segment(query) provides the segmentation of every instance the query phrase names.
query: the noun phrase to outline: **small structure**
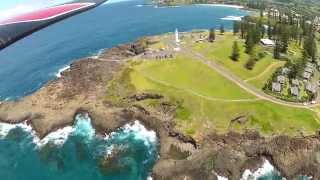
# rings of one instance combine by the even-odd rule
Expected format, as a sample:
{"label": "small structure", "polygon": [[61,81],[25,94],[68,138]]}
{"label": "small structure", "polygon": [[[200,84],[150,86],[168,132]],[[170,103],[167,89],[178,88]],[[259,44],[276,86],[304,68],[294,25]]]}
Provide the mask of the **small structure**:
{"label": "small structure", "polygon": [[277,76],[277,82],[281,84],[284,84],[285,82],[285,77],[286,76],[281,75]]}
{"label": "small structure", "polygon": [[273,40],[269,39],[262,39],[260,40],[261,44],[263,44],[265,46],[273,47],[275,44]]}
{"label": "small structure", "polygon": [[175,36],[176,48],[175,46],[174,51],[180,51],[180,45],[179,32],[177,28],[175,31]]}
{"label": "small structure", "polygon": [[291,95],[296,96],[300,95],[299,94],[299,91],[298,87],[291,87],[290,90]]}
{"label": "small structure", "polygon": [[175,41],[177,44],[180,43],[179,34],[179,32],[177,28],[176,27],[175,34]]}
{"label": "small structure", "polygon": [[313,63],[309,62],[307,62],[306,65],[306,67],[313,68],[315,67]]}
{"label": "small structure", "polygon": [[310,92],[311,93],[316,93],[316,85],[311,84],[313,83],[308,82],[306,85],[306,90]]}
{"label": "small structure", "polygon": [[282,75],[287,75],[290,71],[290,69],[286,67],[282,68],[282,72],[281,70]]}
{"label": "small structure", "polygon": [[275,92],[281,92],[281,84],[276,82],[273,82],[272,85],[272,91]]}
{"label": "small structure", "polygon": [[304,69],[304,71],[309,73],[312,74],[313,72],[313,68],[307,67]]}
{"label": "small structure", "polygon": [[297,79],[292,79],[292,81],[291,81],[293,86],[299,86],[299,80]]}
{"label": "small structure", "polygon": [[145,52],[145,48],[143,44],[141,43],[135,43],[131,45],[131,51],[135,53],[136,54],[141,54]]}
{"label": "small structure", "polygon": [[305,72],[303,73],[303,77],[305,80],[309,80],[311,77],[311,73],[307,72]]}

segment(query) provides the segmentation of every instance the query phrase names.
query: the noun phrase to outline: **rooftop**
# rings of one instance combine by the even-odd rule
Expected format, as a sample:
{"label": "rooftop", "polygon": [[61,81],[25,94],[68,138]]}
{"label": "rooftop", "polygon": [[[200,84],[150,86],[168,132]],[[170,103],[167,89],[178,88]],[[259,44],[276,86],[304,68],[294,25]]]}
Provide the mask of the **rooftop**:
{"label": "rooftop", "polygon": [[272,85],[272,91],[276,92],[280,92],[281,90],[281,84],[279,83],[273,82]]}
{"label": "rooftop", "polygon": [[296,86],[300,85],[299,84],[299,80],[295,79],[292,79],[292,84]]}
{"label": "rooftop", "polygon": [[260,41],[263,45],[270,46],[274,46],[275,44],[273,40],[269,39],[261,39]]}
{"label": "rooftop", "polygon": [[303,74],[303,78],[308,79],[310,79],[311,75],[312,74],[308,72],[304,72]]}
{"label": "rooftop", "polygon": [[279,75],[281,76],[277,76],[277,82],[281,83],[282,84],[286,83],[285,82],[285,76]]}
{"label": "rooftop", "polygon": [[299,91],[298,87],[291,87],[290,90],[291,94],[295,96],[298,96],[299,95]]}

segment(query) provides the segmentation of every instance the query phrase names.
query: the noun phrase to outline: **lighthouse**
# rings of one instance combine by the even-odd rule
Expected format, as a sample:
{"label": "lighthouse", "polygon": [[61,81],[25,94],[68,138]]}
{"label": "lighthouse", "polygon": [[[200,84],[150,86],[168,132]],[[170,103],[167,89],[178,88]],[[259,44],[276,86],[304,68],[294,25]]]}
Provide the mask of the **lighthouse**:
{"label": "lighthouse", "polygon": [[175,46],[174,51],[180,51],[180,42],[178,29],[176,28],[175,32],[175,36],[176,48]]}
{"label": "lighthouse", "polygon": [[180,42],[179,36],[179,32],[177,28],[176,27],[175,34],[175,38],[176,44],[179,44]]}

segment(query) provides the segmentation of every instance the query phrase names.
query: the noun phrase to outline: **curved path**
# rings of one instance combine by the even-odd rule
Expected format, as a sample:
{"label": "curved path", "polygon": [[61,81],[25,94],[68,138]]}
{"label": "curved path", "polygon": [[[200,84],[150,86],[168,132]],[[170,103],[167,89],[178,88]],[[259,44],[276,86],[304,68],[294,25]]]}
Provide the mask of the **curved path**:
{"label": "curved path", "polygon": [[[205,64],[220,74],[227,79],[231,81],[236,84],[243,89],[261,99],[265,100],[278,104],[290,107],[298,108],[302,108],[309,109],[313,111],[318,112],[310,108],[320,105],[318,101],[316,104],[311,104],[305,105],[302,103],[289,102],[278,99],[272,96],[265,93],[253,86],[247,83],[239,77],[230,72],[230,71],[221,65],[214,61],[209,59],[202,54],[198,52],[193,51],[191,48],[184,46],[180,46],[180,50],[183,54],[191,56]],[[166,40],[166,42],[170,47],[174,48],[176,46],[173,42],[175,41],[168,39],[170,40]]]}
{"label": "curved path", "polygon": [[258,75],[254,77],[249,78],[244,80],[244,82],[247,82],[252,81],[258,79],[262,77],[266,74],[273,68],[279,65],[280,64],[281,64],[280,62],[276,62],[272,64],[267,67],[263,72]]}

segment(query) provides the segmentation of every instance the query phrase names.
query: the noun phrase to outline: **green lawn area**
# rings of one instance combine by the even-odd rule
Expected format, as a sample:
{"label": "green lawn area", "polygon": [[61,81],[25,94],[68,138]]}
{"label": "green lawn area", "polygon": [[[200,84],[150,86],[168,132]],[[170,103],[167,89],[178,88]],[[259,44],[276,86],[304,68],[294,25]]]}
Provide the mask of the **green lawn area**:
{"label": "green lawn area", "polygon": [[[213,43],[206,42],[200,43],[192,43],[193,50],[197,51],[203,54],[210,59],[218,62],[223,65],[233,73],[237,75],[241,78],[245,80],[258,76],[262,73],[272,64],[278,62],[278,60],[273,59],[272,54],[267,54],[264,58],[259,60],[256,64],[253,70],[249,70],[244,67],[249,57],[244,51],[245,49],[244,45],[244,41],[235,36],[231,33],[227,33],[224,35],[217,35],[217,40]],[[234,41],[238,41],[239,46],[240,50],[240,57],[239,61],[235,62],[231,60],[229,56],[231,55],[233,43]],[[269,74],[271,74],[277,68],[271,68]],[[256,85],[259,87],[261,87],[262,82]],[[260,80],[265,80],[269,78],[263,78]],[[253,83],[254,85],[257,83]]]}
{"label": "green lawn area", "polygon": [[284,62],[274,62],[274,63],[270,65],[267,69],[257,76],[251,79],[247,79],[249,80],[247,82],[253,85],[259,89],[262,89],[273,74],[278,68],[283,66],[286,63]]}
{"label": "green lawn area", "polygon": [[[262,100],[257,100],[252,96],[205,65],[195,60],[181,56],[173,60],[163,61],[145,61],[132,65],[128,78],[137,91],[142,92],[148,91],[160,93],[172,99],[178,100],[182,103],[177,112],[177,127],[185,133],[192,135],[197,137],[203,133],[215,131],[220,133],[224,133],[233,130],[241,132],[246,129],[256,129],[265,135],[280,134],[297,135],[302,131],[306,134],[313,134],[320,126],[317,115],[313,111],[306,109],[292,108],[275,104]],[[247,120],[243,124],[237,123],[231,123],[231,120],[240,116],[246,116]],[[233,100],[243,100],[241,101],[231,101]]]}

